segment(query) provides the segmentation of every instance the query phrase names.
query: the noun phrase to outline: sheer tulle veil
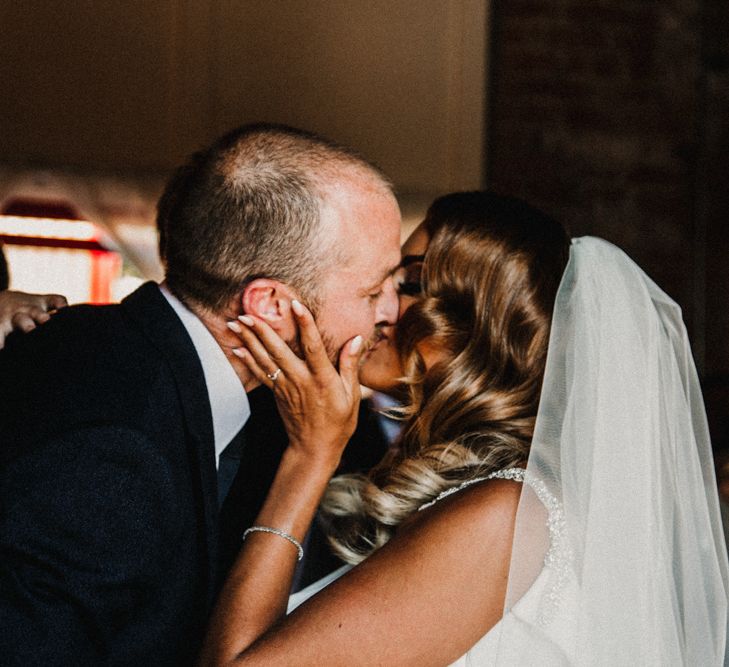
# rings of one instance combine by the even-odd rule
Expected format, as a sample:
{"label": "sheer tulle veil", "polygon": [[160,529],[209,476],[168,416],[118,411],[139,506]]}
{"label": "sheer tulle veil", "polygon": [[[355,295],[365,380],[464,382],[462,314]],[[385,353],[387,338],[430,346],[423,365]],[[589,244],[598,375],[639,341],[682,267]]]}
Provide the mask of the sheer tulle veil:
{"label": "sheer tulle veil", "polygon": [[[569,260],[556,299],[543,389],[523,492],[518,511],[504,619],[493,631],[498,632],[497,665],[723,665],[727,624],[728,567],[704,408],[697,376],[679,307],[618,248],[600,239],[587,237],[573,240]],[[534,532],[535,517],[544,517],[547,506],[550,545],[542,572],[537,604],[528,613],[519,607],[535,577],[534,552],[544,552],[544,530]],[[467,656],[467,664],[483,664],[477,646]]]}

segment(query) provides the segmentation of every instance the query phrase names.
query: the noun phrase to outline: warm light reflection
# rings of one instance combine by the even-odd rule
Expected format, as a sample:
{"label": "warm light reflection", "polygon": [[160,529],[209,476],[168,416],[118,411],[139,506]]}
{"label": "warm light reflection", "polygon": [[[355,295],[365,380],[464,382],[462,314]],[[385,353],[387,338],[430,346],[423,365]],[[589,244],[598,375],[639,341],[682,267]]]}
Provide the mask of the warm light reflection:
{"label": "warm light reflection", "polygon": [[123,260],[121,254],[101,244],[102,230],[91,222],[64,218],[0,215],[0,239],[9,264],[11,289],[34,293],[63,293],[70,303],[109,303],[123,296],[124,285],[116,285],[123,273]]}
{"label": "warm light reflection", "polygon": [[10,269],[11,289],[33,293],[60,293],[67,297],[69,303],[94,303],[103,304],[119,300],[125,296],[124,289],[116,287],[122,272],[122,257],[115,252],[60,248],[46,248],[37,246],[5,245],[4,249]]}
{"label": "warm light reflection", "polygon": [[91,241],[98,240],[99,236],[98,230],[93,223],[87,221],[69,220],[50,218],[38,218],[0,215],[0,235],[36,238],[61,239],[79,241]]}

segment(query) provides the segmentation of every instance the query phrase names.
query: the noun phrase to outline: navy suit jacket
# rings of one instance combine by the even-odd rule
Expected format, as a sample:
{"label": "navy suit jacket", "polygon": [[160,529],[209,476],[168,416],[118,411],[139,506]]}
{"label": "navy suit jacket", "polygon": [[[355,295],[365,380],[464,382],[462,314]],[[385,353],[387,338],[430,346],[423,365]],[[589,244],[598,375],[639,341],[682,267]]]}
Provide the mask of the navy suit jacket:
{"label": "navy suit jacket", "polygon": [[[221,513],[218,509],[212,418],[201,364],[185,329],[155,284],[147,283],[117,306],[75,306],[59,312],[50,322],[25,336],[11,336],[0,356],[0,648],[3,665],[100,664],[191,664],[197,655],[214,598],[239,547],[240,533],[254,521],[287,442],[268,390],[251,394],[252,410],[241,467]],[[355,454],[352,470],[367,467],[382,455],[384,442],[364,436],[364,460]],[[312,579],[336,564],[313,563]]]}

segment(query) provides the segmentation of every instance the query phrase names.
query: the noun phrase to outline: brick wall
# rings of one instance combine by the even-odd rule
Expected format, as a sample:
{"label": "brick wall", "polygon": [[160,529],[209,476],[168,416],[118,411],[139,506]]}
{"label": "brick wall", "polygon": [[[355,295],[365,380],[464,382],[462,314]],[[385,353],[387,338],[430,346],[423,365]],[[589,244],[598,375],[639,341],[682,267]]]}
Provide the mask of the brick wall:
{"label": "brick wall", "polygon": [[[729,3],[723,0],[494,0],[487,148],[487,183],[498,191],[521,196],[561,219],[574,235],[596,234],[620,245],[682,306],[701,370],[710,378],[729,377],[729,285],[726,278],[729,241],[726,226],[729,87],[726,74]],[[729,414],[729,404],[721,405],[717,409]]]}

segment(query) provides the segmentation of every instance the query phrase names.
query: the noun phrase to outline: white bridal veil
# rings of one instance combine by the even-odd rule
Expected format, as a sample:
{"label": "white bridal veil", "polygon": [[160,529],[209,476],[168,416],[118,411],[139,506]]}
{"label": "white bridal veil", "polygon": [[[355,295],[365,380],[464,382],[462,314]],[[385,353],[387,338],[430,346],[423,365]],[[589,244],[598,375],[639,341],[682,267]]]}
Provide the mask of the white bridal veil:
{"label": "white bridal veil", "polygon": [[[723,665],[727,618],[728,568],[704,407],[680,308],[618,248],[598,238],[575,238],[556,301],[541,402],[518,515],[504,618],[497,628],[496,665]],[[534,532],[535,516],[543,517],[547,506],[550,544],[543,571],[535,583],[534,553],[544,552]],[[467,664],[485,664],[478,645],[467,656]]]}

